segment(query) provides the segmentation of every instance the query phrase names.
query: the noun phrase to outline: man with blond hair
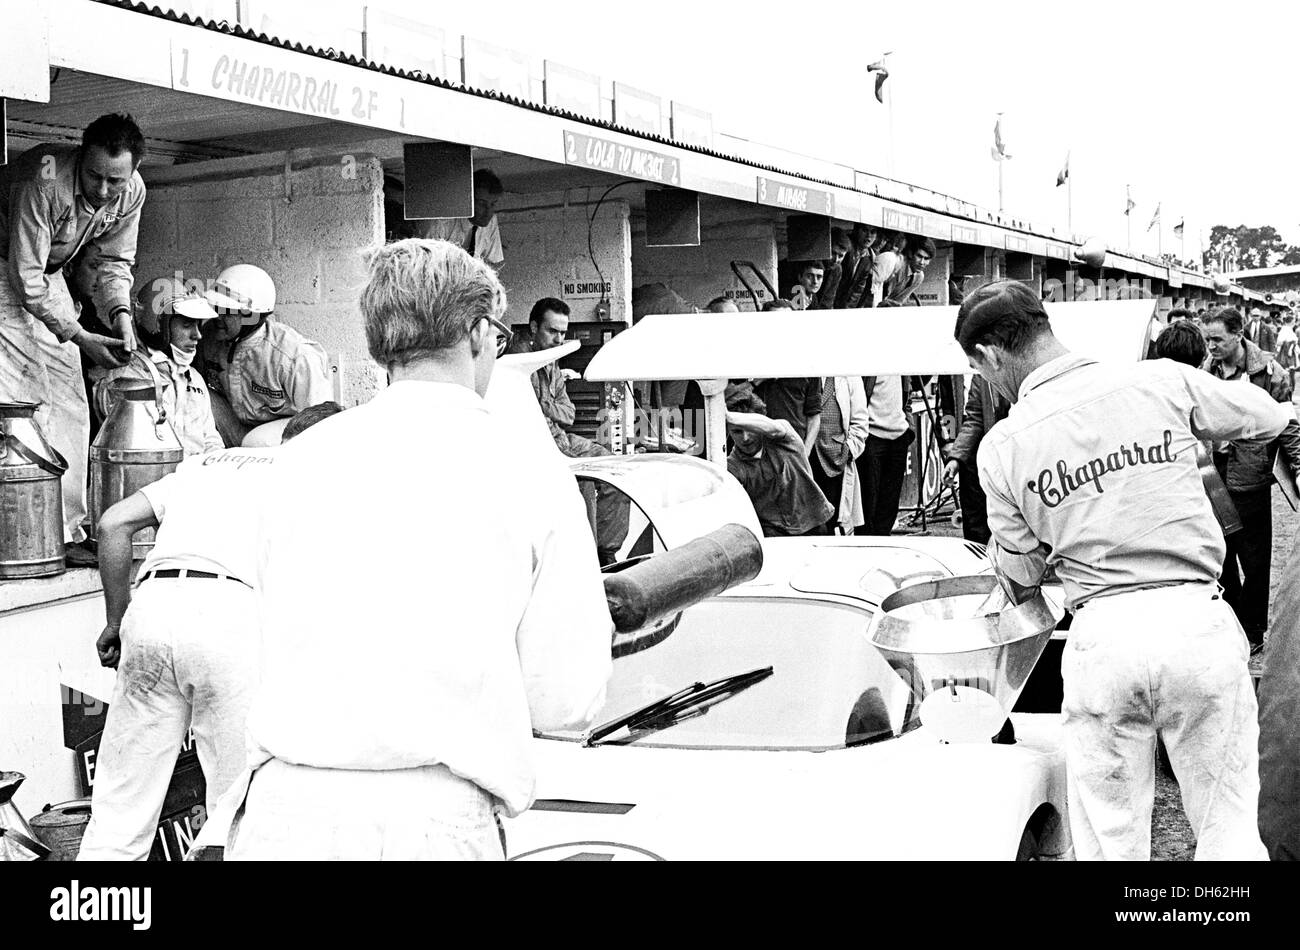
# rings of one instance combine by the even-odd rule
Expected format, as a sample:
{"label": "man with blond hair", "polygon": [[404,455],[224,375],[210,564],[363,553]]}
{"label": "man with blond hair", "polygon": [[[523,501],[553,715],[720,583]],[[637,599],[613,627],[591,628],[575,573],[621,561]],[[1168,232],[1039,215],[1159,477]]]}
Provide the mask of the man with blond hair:
{"label": "man with blond hair", "polygon": [[[528,439],[483,401],[498,356],[509,343],[505,290],[490,267],[449,242],[409,238],[371,251],[360,303],[370,355],[388,374],[391,384],[367,404],[350,409],[281,448],[268,493],[277,500],[262,526],[258,575],[263,632],[261,682],[248,718],[249,772],[232,793],[238,805],[228,839],[229,859],[503,859],[497,812],[517,815],[533,801],[532,731],[584,727],[601,707],[611,664],[612,629],[581,493],[547,438]],[[531,505],[514,505],[519,471],[528,472]]]}

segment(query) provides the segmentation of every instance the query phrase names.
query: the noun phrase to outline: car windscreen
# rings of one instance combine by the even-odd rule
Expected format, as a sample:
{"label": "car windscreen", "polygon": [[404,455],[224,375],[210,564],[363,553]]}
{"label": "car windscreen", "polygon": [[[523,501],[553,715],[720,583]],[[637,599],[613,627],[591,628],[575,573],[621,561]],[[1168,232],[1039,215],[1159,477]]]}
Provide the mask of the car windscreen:
{"label": "car windscreen", "polygon": [[[867,639],[871,614],[863,608],[810,599],[725,597],[711,599],[688,610],[673,633],[649,649],[615,659],[605,704],[593,722],[609,722],[696,682],[706,682],[763,667],[772,667],[773,674],[708,709],[706,713],[637,736],[636,746],[823,750],[889,739],[914,726],[917,709],[910,690]],[[553,738],[580,739],[576,733],[553,733]]]}

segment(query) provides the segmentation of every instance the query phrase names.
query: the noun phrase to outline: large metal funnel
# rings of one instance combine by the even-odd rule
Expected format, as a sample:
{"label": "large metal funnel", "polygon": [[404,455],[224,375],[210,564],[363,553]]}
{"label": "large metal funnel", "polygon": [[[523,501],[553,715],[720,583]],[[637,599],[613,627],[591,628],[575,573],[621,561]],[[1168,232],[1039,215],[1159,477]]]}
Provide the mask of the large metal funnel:
{"label": "large metal funnel", "polygon": [[870,638],[920,702],[941,689],[964,686],[993,696],[1005,714],[1012,709],[1061,616],[1039,591],[1030,599],[995,613],[976,615],[998,583],[992,574],[946,578],[909,586],[884,599]]}

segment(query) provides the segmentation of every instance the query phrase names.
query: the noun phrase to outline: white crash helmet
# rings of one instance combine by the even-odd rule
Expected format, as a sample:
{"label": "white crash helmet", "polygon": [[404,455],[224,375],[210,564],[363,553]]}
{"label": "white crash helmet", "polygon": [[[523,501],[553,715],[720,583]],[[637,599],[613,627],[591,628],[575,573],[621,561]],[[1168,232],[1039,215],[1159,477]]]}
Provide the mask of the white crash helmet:
{"label": "white crash helmet", "polygon": [[221,272],[206,295],[207,302],[219,310],[238,312],[243,315],[245,324],[254,324],[263,316],[274,311],[276,300],[275,285],[268,273],[259,267],[248,264],[239,264],[228,267]]}
{"label": "white crash helmet", "polygon": [[134,316],[137,327],[146,333],[159,337],[165,344],[167,335],[166,322],[173,314],[201,321],[218,318],[218,314],[198,290],[186,287],[184,281],[174,276],[161,276],[145,282],[137,294],[137,306]]}

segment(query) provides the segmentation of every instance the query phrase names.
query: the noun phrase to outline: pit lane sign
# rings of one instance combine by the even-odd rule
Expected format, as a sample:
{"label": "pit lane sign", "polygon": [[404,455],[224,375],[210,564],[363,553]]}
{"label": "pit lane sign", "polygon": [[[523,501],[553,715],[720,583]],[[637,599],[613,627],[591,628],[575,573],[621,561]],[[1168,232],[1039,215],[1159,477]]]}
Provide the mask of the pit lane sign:
{"label": "pit lane sign", "polygon": [[832,193],[758,176],[756,186],[756,199],[758,203],[801,213],[819,214],[828,217],[834,217],[835,206],[834,197]]}
{"label": "pit lane sign", "polygon": [[569,131],[564,131],[564,155],[566,164],[589,168],[674,186],[680,186],[680,163],[677,158],[647,149],[630,146],[612,140]]}

